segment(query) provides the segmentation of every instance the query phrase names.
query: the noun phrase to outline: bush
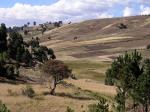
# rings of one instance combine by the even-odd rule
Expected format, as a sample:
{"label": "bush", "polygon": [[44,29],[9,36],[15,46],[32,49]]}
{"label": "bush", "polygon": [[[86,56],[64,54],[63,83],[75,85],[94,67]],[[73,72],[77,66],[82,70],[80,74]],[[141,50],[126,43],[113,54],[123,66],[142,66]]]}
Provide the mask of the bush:
{"label": "bush", "polygon": [[25,89],[24,87],[22,90],[22,94],[30,98],[33,98],[35,96],[35,92],[32,87],[33,86],[27,85]]}
{"label": "bush", "polygon": [[7,59],[8,61],[8,56],[7,52],[2,52],[4,53],[0,53],[0,61],[4,61],[4,63]]}
{"label": "bush", "polygon": [[17,63],[16,65],[10,64],[5,64],[4,70],[5,68],[5,74],[4,74],[6,78],[14,80],[15,79],[17,79],[15,78],[19,76],[19,65]]}
{"label": "bush", "polygon": [[150,43],[148,46],[147,44],[147,49],[150,50]]}
{"label": "bush", "polygon": [[15,79],[14,69],[13,65],[8,65],[6,68],[7,74],[7,78],[11,79]]}
{"label": "bush", "polygon": [[0,112],[10,112],[10,111],[6,106],[6,105],[1,102],[3,101],[0,101]]}
{"label": "bush", "polygon": [[30,40],[28,44],[33,48],[38,48],[39,47],[39,43],[38,39],[39,38],[35,39],[32,38],[31,42]]}
{"label": "bush", "polygon": [[100,99],[98,104],[90,105],[89,108],[88,112],[109,112],[109,105],[107,103],[106,99],[102,98]]}
{"label": "bush", "polygon": [[111,69],[107,69],[106,73],[106,77],[107,77],[105,80],[105,85],[109,85],[113,86],[114,84],[113,76],[112,78],[110,74],[112,74],[112,70]]}
{"label": "bush", "polygon": [[66,112],[76,112],[74,110],[69,107],[68,106]]}
{"label": "bush", "polygon": [[4,62],[0,62],[0,75],[3,77],[5,77],[9,79],[15,79],[17,75],[16,75],[14,70],[15,70],[14,66],[11,64],[7,64]]}
{"label": "bush", "polygon": [[120,29],[127,29],[127,26],[125,24],[121,23],[118,25],[119,30]]}
{"label": "bush", "polygon": [[28,35],[28,31],[26,29],[24,32],[24,35]]}

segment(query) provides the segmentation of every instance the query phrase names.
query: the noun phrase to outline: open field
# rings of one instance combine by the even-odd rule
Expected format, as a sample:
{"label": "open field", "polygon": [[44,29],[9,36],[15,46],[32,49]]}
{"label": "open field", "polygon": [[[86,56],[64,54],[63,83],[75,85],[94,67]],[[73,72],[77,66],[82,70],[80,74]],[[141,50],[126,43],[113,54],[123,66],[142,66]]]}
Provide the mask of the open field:
{"label": "open field", "polygon": [[[56,96],[52,96],[48,94],[49,90],[49,86],[44,84],[41,85],[39,82],[35,82],[30,84],[35,91],[36,92],[36,96],[32,99],[29,98],[23,95],[22,94],[22,89],[25,88],[26,84],[18,84],[14,85],[10,84],[0,84],[1,91],[4,91],[0,93],[0,98],[12,111],[13,112],[60,112],[65,112],[68,105],[69,106],[77,111],[75,112],[82,112],[83,110],[87,110],[88,105],[95,103],[96,103],[98,98],[101,97],[108,99],[108,101],[112,102],[113,100],[114,95],[116,94],[115,87],[105,86],[103,82],[104,82],[104,77],[105,77],[104,73],[107,67],[108,68],[110,64],[110,63],[107,62],[103,63],[85,61],[81,62],[77,61],[66,61],[65,63],[71,68],[78,79],[78,80],[67,79],[65,82],[57,86],[56,91]],[[22,69],[21,72],[22,75],[26,75],[33,78],[34,79],[38,79],[41,74],[41,72],[39,71],[35,71],[31,69]],[[12,92],[11,94],[7,91],[11,90]]]}
{"label": "open field", "polygon": [[73,71],[73,75],[74,73],[78,80],[79,79],[91,79],[96,81],[100,81],[103,82],[105,77],[105,72],[108,67],[109,67],[110,63],[108,62],[93,62],[87,61],[83,60],[85,61],[65,61],[65,62]]}
{"label": "open field", "polygon": [[[115,93],[115,87],[109,87],[94,81],[86,80],[75,80],[77,81],[71,80],[66,80],[67,84],[62,84],[57,87],[56,92],[56,96],[52,96],[48,94],[49,90],[48,86],[36,84],[31,84],[36,93],[36,96],[32,99],[29,98],[23,95],[22,94],[21,92],[23,88],[27,85],[23,84],[16,85],[8,84],[0,84],[1,91],[0,98],[8,107],[13,112],[42,112],[40,111],[47,112],[65,112],[68,105],[69,106],[74,109],[78,112],[82,112],[83,110],[87,110],[88,105],[98,102],[97,101],[96,99],[100,98],[98,97],[103,97],[107,99],[111,102],[113,101],[113,97]],[[7,91],[10,90],[13,92],[11,94]],[[93,87],[94,85],[94,89]]]}
{"label": "open field", "polygon": [[[36,97],[32,99],[22,95],[21,92],[21,88],[25,87],[25,85],[14,85],[6,84],[2,84],[0,85],[1,91],[0,98],[4,103],[6,103],[12,112],[65,112],[65,111],[68,105],[69,106],[73,108],[77,111],[79,112],[85,110],[86,110],[88,105],[95,102],[91,97],[82,93],[78,90],[70,87],[59,86],[56,91],[57,91],[57,95],[56,96],[52,96],[48,94],[44,94],[49,92],[49,89],[44,86],[38,85],[32,85],[36,93]],[[14,92],[17,94],[15,95],[9,95],[7,91],[9,90],[7,89],[11,89],[13,93]]]}

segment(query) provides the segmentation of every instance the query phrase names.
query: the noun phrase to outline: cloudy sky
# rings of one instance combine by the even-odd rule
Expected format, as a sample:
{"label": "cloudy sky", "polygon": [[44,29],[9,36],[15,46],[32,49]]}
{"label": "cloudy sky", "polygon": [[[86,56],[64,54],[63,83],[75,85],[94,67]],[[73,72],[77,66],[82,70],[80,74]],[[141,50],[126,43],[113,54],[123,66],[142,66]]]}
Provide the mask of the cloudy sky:
{"label": "cloudy sky", "polygon": [[21,25],[28,22],[29,21],[31,22],[36,21],[40,23],[42,22],[51,21],[55,21],[62,20],[66,22],[73,21],[73,22],[77,22],[90,19],[105,18],[128,16],[146,14],[150,14],[150,0],[0,0],[0,20],[1,24],[3,22],[7,24],[8,26]]}

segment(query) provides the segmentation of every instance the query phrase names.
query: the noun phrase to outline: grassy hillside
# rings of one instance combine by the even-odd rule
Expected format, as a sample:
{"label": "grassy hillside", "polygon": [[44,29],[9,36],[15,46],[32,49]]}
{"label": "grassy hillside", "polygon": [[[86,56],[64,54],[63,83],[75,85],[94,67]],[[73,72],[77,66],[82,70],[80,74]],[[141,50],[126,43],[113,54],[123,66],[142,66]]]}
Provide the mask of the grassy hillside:
{"label": "grassy hillside", "polygon": [[[45,45],[54,49],[56,53],[58,58],[62,60],[76,60],[80,59],[102,61],[110,61],[115,58],[118,54],[122,53],[125,51],[131,51],[134,49],[138,49],[143,53],[144,51],[144,56],[146,56],[150,54],[150,53],[145,50],[146,46],[150,43],[150,31],[149,33],[150,25],[150,17],[148,16],[133,16],[135,17],[117,18],[105,19],[101,19],[85,21],[80,23],[76,23],[69,25],[65,25],[59,28],[45,32],[45,36],[44,36],[40,38],[41,44],[41,45]],[[125,29],[120,29],[118,26],[122,23],[128,27]],[[51,35],[51,40],[48,40],[47,35]],[[77,37],[76,41],[73,37]]]}
{"label": "grassy hillside", "polygon": [[[52,96],[48,94],[49,90],[49,85],[41,85],[40,80],[42,74],[37,68],[36,70],[30,69],[21,68],[20,70],[21,76],[26,76],[35,81],[33,82],[29,82],[31,86],[32,86],[36,93],[35,97],[31,99],[23,95],[22,94],[22,89],[27,85],[24,83],[17,83],[15,86],[10,83],[1,83],[0,88],[2,92],[0,94],[0,98],[8,107],[13,112],[65,112],[68,105],[72,108],[77,112],[81,112],[87,109],[88,105],[92,104],[97,102],[98,97],[105,97],[109,102],[113,102],[113,98],[116,93],[116,88],[113,86],[107,86],[104,84],[105,74],[106,69],[110,67],[110,62],[120,54],[124,53],[126,51],[132,52],[135,48],[142,53],[144,57],[150,57],[150,51],[146,50],[146,46],[150,43],[150,16],[136,16],[134,17],[103,19],[90,20],[79,23],[75,23],[61,26],[62,27],[51,30],[47,29],[43,36],[40,32],[34,31],[34,27],[28,36],[24,39],[28,40],[33,37],[39,37],[41,45],[45,45],[49,47],[54,49],[57,59],[62,60],[70,67],[77,78],[77,80],[68,79],[63,82],[57,87],[56,92],[56,96]],[[122,23],[128,27],[125,29],[120,29],[118,26]],[[77,37],[76,41],[73,37]],[[51,39],[48,38],[51,37]]]}

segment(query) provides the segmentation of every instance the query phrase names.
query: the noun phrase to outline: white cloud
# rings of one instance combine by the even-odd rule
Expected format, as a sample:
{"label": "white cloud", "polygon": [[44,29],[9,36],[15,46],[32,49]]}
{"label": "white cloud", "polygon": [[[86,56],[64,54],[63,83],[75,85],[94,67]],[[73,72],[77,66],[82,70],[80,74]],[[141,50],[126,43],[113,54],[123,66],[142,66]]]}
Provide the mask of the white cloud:
{"label": "white cloud", "polygon": [[138,0],[141,2],[139,3],[146,4],[150,4],[150,1],[148,0]]}
{"label": "white cloud", "polygon": [[114,16],[107,13],[103,13],[101,14],[97,14],[97,18],[112,18]]}
{"label": "white cloud", "polygon": [[34,5],[35,6],[28,4],[16,3],[13,7],[7,8],[0,8],[0,16],[1,20],[10,19],[22,21],[25,20],[30,20],[49,21],[66,20],[71,21],[79,21],[79,19],[82,20],[94,18],[105,17],[112,17],[112,14],[107,13],[107,10],[111,7],[112,7],[114,3],[118,2],[118,0],[105,0],[107,1],[99,0],[59,0],[59,1],[51,5],[40,5],[42,6]]}
{"label": "white cloud", "polygon": [[132,16],[134,13],[133,9],[129,7],[125,7],[125,9],[123,11],[123,15],[124,17],[128,16]]}
{"label": "white cloud", "polygon": [[140,6],[141,11],[141,15],[146,15],[150,14],[150,7],[146,7],[143,5]]}
{"label": "white cloud", "polygon": [[[134,10],[127,5],[134,3],[132,2],[139,3],[144,3],[142,4],[149,3],[145,1],[147,0],[139,0],[135,1],[131,0],[60,0],[55,3],[50,5],[34,5],[18,3],[14,4],[14,6],[7,8],[0,8],[0,21],[9,23],[10,24],[11,22],[11,25],[14,24],[18,23],[19,24],[26,21],[34,21],[34,20],[43,22],[50,21],[55,21],[59,20],[68,21],[79,21],[88,19],[103,18],[109,18],[114,16],[111,9],[116,8],[118,8],[114,6],[120,5],[124,7],[126,7],[124,11],[124,16],[129,16],[134,14]],[[142,10],[142,14],[143,13],[147,12],[148,8],[146,8]]]}

